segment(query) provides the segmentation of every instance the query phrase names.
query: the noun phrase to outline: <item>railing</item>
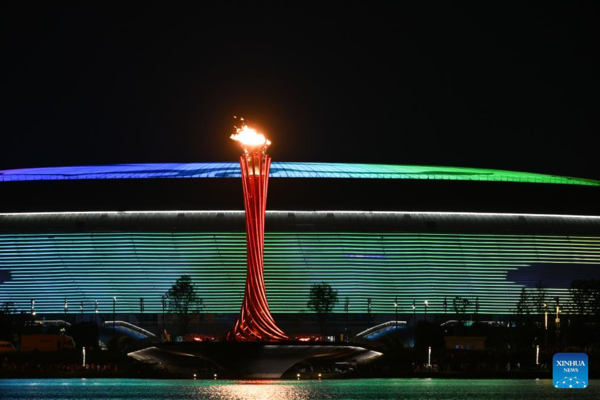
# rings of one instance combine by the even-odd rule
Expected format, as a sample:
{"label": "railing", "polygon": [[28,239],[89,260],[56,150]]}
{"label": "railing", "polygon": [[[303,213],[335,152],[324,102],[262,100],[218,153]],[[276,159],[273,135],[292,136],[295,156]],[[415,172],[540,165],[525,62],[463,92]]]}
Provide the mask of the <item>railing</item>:
{"label": "railing", "polygon": [[[477,323],[486,324],[492,326],[510,326],[511,324],[507,322],[497,321],[477,321]],[[447,325],[451,326],[456,325],[460,322],[457,320],[449,320],[445,322],[440,324],[440,326],[443,326]],[[470,320],[464,320],[460,321],[466,326],[472,326],[475,322],[476,321]]]}
{"label": "railing", "polygon": [[68,326],[72,325],[70,323],[63,320],[35,320],[33,321],[28,321],[27,320],[26,325],[31,326],[43,325],[54,326]]}
{"label": "railing", "polygon": [[402,326],[406,326],[408,322],[404,321],[389,321],[370,328],[356,335],[355,338],[365,337],[373,333],[386,329],[390,327]]}
{"label": "railing", "polygon": [[116,326],[124,328],[140,334],[144,336],[153,338],[157,338],[157,336],[153,333],[140,327],[124,321],[105,321],[103,326]]}

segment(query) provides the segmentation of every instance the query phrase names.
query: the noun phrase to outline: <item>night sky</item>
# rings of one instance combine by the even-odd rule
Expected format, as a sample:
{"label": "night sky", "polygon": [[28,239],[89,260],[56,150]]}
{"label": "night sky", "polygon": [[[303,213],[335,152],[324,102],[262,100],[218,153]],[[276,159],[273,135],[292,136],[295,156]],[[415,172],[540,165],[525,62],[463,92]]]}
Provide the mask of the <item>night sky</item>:
{"label": "night sky", "polygon": [[233,115],[243,116],[265,132],[274,142],[270,152],[276,161],[354,162],[464,166],[528,171],[600,179],[598,148],[593,142],[599,131],[599,61],[600,13],[595,2],[540,3],[538,8],[523,4],[498,2],[477,8],[454,2],[418,2],[418,8],[392,2],[379,4],[347,2],[325,7],[298,2],[292,5],[197,6],[192,9],[166,2],[111,7],[102,2],[57,3],[3,2],[0,11],[1,86],[0,133],[0,169],[116,163],[236,161],[240,148],[228,139],[233,130]]}

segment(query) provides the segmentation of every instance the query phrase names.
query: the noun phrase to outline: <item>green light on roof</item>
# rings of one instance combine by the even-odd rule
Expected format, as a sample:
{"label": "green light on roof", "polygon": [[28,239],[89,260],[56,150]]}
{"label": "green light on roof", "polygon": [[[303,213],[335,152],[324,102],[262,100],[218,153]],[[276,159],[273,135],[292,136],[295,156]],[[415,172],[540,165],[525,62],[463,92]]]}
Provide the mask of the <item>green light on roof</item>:
{"label": "green light on roof", "polygon": [[[479,168],[432,166],[373,164],[312,163],[304,163],[315,173],[333,178],[346,178],[395,179],[453,180],[536,183],[553,184],[565,184],[595,186],[600,186],[600,182],[595,180],[533,173]],[[277,166],[284,165],[291,170],[294,163],[273,163]],[[271,177],[278,177],[275,173]]]}

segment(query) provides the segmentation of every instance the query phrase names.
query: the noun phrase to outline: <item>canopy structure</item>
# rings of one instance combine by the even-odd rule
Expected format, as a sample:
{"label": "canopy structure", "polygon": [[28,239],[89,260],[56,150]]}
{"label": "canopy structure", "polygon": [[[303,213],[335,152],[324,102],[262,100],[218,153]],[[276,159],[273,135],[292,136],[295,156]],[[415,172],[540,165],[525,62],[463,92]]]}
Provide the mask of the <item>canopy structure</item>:
{"label": "canopy structure", "polygon": [[[600,181],[569,177],[521,172],[487,169],[433,166],[338,163],[276,162],[271,165],[270,178],[338,178],[361,179],[404,179],[447,180],[536,183],[547,184],[563,184],[593,186],[600,186]],[[103,179],[140,179],[163,178],[240,178],[241,174],[237,162],[213,162],[211,163],[162,163],[59,167],[17,169],[0,171],[0,182],[62,180]]]}

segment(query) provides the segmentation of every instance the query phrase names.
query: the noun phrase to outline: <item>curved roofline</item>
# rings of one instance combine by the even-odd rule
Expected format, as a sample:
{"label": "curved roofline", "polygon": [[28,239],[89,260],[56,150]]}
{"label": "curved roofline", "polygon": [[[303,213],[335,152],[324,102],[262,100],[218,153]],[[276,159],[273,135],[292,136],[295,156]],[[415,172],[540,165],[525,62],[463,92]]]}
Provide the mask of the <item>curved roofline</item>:
{"label": "curved roofline", "polygon": [[[413,235],[418,233],[468,236],[472,234],[510,237],[515,235],[564,236],[586,238],[600,245],[600,216],[531,214],[444,212],[411,212],[329,211],[310,211],[279,210],[265,212],[269,235],[276,235],[280,232],[330,233],[335,234],[345,233],[378,235],[382,232]],[[194,232],[245,232],[244,210],[181,211],[77,212],[22,213],[0,214],[0,244],[14,234],[38,235],[46,232],[50,237],[56,234],[115,233],[149,235],[171,233],[178,235]]]}
{"label": "curved roofline", "polygon": [[[286,215],[290,213],[309,214],[334,214],[343,215],[347,214],[372,215],[397,215],[401,216],[408,215],[437,216],[475,216],[498,217],[532,217],[536,218],[579,219],[583,219],[600,220],[600,216],[594,215],[562,214],[525,213],[495,212],[472,212],[450,211],[375,211],[353,210],[317,210],[313,211],[299,210],[266,210],[266,214],[273,215]],[[0,217],[35,216],[70,215],[112,215],[159,214],[163,215],[188,214],[208,215],[217,214],[243,215],[245,210],[130,210],[128,211],[58,211],[36,212],[0,212]]]}
{"label": "curved roofline", "polygon": [[[292,162],[272,162],[270,178],[313,178],[356,179],[398,179],[475,181],[581,185],[586,186],[600,186],[600,181],[588,179],[534,173],[489,169],[458,167],[375,164]],[[113,179],[195,178],[240,178],[239,164],[235,162],[212,162],[210,163],[159,163],[125,164],[17,169],[0,171],[0,182],[27,181],[67,180]]]}

